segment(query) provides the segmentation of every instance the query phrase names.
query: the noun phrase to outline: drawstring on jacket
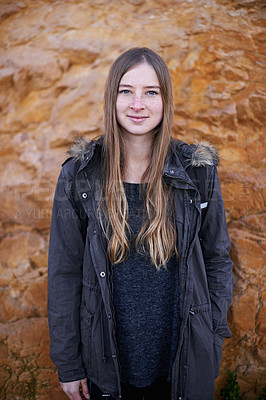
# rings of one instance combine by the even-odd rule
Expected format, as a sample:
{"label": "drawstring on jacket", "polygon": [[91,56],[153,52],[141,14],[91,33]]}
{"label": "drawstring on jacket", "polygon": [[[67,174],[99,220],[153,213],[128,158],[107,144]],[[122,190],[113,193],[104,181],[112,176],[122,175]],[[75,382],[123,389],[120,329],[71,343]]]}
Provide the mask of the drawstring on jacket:
{"label": "drawstring on jacket", "polygon": [[[106,363],[107,359],[105,349],[105,345],[104,332],[103,323],[104,325],[103,314],[101,311],[100,315],[102,328],[101,331],[102,350],[102,362],[105,363]],[[103,304],[103,301],[102,302]]]}

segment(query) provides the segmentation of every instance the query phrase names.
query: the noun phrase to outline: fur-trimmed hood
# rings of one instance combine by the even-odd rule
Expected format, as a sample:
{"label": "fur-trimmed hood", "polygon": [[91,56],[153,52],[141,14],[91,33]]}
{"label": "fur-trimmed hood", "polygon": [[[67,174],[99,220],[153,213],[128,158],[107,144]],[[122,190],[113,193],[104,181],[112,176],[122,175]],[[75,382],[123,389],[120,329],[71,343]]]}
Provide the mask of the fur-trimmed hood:
{"label": "fur-trimmed hood", "polygon": [[200,142],[202,143],[197,142],[194,146],[194,150],[192,151],[191,158],[191,163],[192,167],[200,167],[208,165],[209,166],[218,165],[219,161],[219,158],[218,153],[214,146],[207,142]]}
{"label": "fur-trimmed hood", "polygon": [[[179,140],[172,138],[171,143],[174,149],[175,148],[183,157],[187,158],[187,165],[191,165],[193,167],[214,166],[218,166],[219,158],[218,153],[214,146],[207,142],[196,142],[196,144],[189,145]],[[93,154],[96,145],[103,145],[103,135],[99,139],[90,141],[87,139],[81,137],[77,137],[74,142],[72,146],[68,149],[68,154],[72,157],[77,161],[82,161],[90,158]]]}

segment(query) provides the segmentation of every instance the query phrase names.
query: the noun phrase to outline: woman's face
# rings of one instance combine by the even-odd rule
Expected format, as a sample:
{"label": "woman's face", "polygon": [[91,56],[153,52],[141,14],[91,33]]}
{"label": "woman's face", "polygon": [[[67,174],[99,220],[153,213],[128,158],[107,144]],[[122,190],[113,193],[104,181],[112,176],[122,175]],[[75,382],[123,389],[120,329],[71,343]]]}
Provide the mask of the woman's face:
{"label": "woman's face", "polygon": [[116,114],[117,120],[121,127],[123,134],[138,135],[144,135],[152,133],[153,131],[161,121],[163,116],[163,104],[158,77],[153,67],[147,63],[143,63],[134,67],[125,73],[122,77],[119,85],[118,94],[116,102]]}

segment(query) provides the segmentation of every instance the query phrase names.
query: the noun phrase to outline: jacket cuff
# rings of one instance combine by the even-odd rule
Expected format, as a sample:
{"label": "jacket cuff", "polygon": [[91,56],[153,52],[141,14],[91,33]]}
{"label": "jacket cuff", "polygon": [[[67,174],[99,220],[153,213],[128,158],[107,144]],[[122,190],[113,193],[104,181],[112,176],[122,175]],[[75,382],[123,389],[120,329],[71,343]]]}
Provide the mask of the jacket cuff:
{"label": "jacket cuff", "polygon": [[64,383],[76,381],[81,380],[87,378],[87,376],[85,370],[86,369],[80,368],[82,369],[78,369],[66,371],[58,371],[58,377],[60,382]]}

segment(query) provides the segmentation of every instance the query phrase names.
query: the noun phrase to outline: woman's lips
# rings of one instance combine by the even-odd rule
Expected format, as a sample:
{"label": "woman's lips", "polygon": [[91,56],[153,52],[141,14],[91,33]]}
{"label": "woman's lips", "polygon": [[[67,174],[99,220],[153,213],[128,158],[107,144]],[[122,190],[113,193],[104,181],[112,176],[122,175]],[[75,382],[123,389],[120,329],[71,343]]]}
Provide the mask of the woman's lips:
{"label": "woman's lips", "polygon": [[136,123],[140,123],[145,121],[148,117],[146,116],[136,116],[128,115],[129,119],[133,122]]}

